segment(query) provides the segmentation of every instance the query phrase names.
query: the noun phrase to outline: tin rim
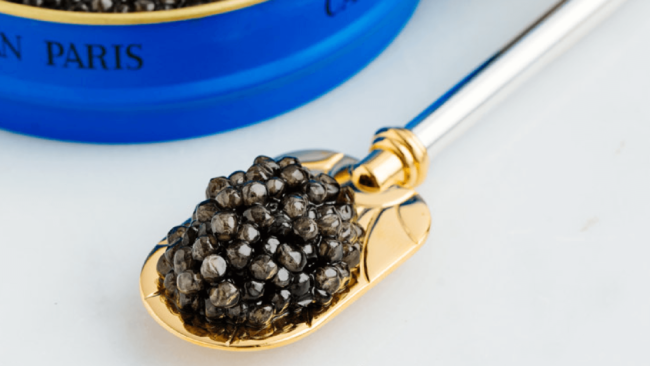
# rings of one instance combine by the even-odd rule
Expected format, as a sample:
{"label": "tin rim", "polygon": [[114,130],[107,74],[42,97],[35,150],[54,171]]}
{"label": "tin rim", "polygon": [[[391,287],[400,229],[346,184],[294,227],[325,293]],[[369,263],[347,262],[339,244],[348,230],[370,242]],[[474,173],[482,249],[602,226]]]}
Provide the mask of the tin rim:
{"label": "tin rim", "polygon": [[130,25],[162,23],[180,21],[199,18],[233,11],[249,7],[270,0],[226,0],[213,3],[171,10],[118,14],[114,13],[85,13],[46,9],[25,5],[12,3],[0,0],[0,13],[28,19],[58,23],[88,25]]}

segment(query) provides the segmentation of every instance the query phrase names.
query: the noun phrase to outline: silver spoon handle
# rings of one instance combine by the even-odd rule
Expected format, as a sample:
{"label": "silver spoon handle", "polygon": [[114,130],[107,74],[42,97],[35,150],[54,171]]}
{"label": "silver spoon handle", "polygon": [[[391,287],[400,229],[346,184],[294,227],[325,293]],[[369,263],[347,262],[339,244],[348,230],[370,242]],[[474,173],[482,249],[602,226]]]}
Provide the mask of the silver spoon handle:
{"label": "silver spoon handle", "polygon": [[427,148],[431,159],[458,135],[467,129],[485,107],[498,97],[524,79],[527,74],[543,65],[570,45],[571,41],[575,40],[608,14],[624,0],[564,0],[557,4],[533,24],[435,102],[405,127],[412,131]]}

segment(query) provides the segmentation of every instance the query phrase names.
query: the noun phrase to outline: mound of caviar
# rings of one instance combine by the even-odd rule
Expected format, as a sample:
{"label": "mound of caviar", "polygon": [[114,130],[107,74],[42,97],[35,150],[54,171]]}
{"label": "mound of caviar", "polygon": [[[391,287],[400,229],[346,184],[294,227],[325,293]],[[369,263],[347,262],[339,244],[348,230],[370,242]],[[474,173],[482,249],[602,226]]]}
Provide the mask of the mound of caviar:
{"label": "mound of caviar", "polygon": [[185,224],[174,228],[166,235],[169,246],[156,265],[160,278],[160,292],[170,309],[181,316],[187,329],[201,336],[232,338],[235,331],[240,338],[258,338],[289,330],[297,324],[310,321],[312,315],[328,308],[347,292],[350,284],[356,282],[362,247],[363,230],[356,222],[353,190],[348,187],[340,187],[334,178],[325,174],[314,175],[295,158],[287,156],[277,161],[261,155],[247,171],[237,171],[229,176],[211,179],[206,190],[206,200],[197,205],[191,219]]}
{"label": "mound of caviar", "polygon": [[215,2],[224,1],[225,0],[6,0],[10,2],[38,7],[57,10],[82,12],[113,13],[146,12],[161,10],[169,10],[204,4]]}

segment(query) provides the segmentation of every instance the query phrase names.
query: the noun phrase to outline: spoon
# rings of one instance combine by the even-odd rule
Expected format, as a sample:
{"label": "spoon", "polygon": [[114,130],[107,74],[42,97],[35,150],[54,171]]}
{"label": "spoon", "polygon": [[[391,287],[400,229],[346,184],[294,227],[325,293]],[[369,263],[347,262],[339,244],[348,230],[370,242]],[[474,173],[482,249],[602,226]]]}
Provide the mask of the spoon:
{"label": "spoon", "polygon": [[316,173],[323,172],[335,177],[338,183],[354,188],[358,223],[366,230],[360,268],[355,280],[351,282],[346,293],[324,311],[313,315],[309,321],[295,325],[286,331],[268,336],[238,338],[235,333],[227,337],[212,337],[184,324],[179,316],[170,311],[158,292],[158,275],[156,265],[168,246],[167,240],[160,241],[147,257],[140,276],[141,297],[147,310],[158,323],[178,337],[201,346],[232,351],[263,350],[285,345],[305,337],[324,325],[414,254],[424,243],[429,233],[431,218],[427,205],[413,189],[425,180],[430,159],[470,125],[497,97],[512,89],[514,85],[555,55],[615,8],[623,0],[565,0],[558,3],[512,41],[485,62],[403,128],[387,128],[377,132],[367,157],[361,161],[341,153],[323,150],[302,151],[286,154],[299,159],[305,167]]}

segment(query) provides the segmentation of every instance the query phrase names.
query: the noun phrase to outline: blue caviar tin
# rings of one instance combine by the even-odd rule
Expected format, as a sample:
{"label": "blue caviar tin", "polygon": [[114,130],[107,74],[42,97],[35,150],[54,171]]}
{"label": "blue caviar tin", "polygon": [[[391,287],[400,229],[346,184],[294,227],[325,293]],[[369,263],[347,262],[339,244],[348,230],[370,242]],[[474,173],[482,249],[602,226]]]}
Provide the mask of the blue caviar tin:
{"label": "blue caviar tin", "polygon": [[388,45],[408,20],[417,5],[417,0],[229,0],[176,10],[123,14],[88,14],[43,9],[0,1],[0,128],[27,134],[63,140],[106,143],[127,143],[161,141],[193,137],[236,128],[269,118],[308,102],[341,83],[363,67]]}

